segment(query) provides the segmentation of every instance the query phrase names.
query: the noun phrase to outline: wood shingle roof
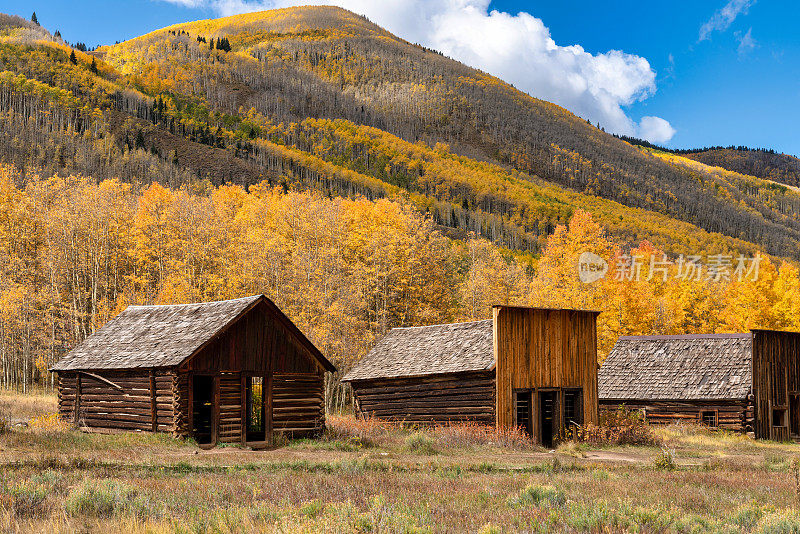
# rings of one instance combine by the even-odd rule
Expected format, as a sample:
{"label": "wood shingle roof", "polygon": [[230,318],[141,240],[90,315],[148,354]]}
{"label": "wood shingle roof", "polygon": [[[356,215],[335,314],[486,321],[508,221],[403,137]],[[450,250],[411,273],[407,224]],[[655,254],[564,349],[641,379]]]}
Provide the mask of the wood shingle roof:
{"label": "wood shingle roof", "polygon": [[742,400],[751,392],[752,376],[752,333],[666,336],[621,336],[598,372],[599,398],[611,400]]}
{"label": "wood shingle roof", "polygon": [[374,348],[344,377],[343,381],[368,380],[386,378],[419,376],[470,371],[494,370],[493,336],[493,320],[484,320],[472,322],[416,327],[394,328],[376,344]]}
{"label": "wood shingle roof", "polygon": [[122,369],[164,367],[177,366],[192,355],[209,340],[262,299],[267,299],[262,295],[247,297],[224,301],[174,305],[130,306],[86,339],[52,367],[53,371],[104,369]]}

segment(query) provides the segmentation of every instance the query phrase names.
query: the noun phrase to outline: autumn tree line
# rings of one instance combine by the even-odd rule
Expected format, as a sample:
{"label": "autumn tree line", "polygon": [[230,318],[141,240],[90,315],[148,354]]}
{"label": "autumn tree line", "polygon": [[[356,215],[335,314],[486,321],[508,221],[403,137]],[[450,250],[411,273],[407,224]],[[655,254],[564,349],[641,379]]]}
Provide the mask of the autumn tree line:
{"label": "autumn tree line", "polygon": [[[568,225],[557,226],[538,258],[501,249],[483,239],[452,240],[439,233],[431,217],[421,214],[404,200],[332,199],[311,191],[285,191],[266,182],[245,189],[234,185],[214,186],[203,180],[174,190],[155,183],[138,187],[116,180],[99,181],[79,176],[42,178],[0,167],[0,386],[25,389],[37,383],[52,388],[53,378],[46,370],[75,345],[129,305],[217,300],[262,293],[274,301],[344,373],[390,328],[489,318],[492,304],[502,304],[599,309],[600,354],[603,358],[619,335],[741,331],[756,327],[800,329],[800,280],[796,264],[762,259],[758,278],[682,279],[672,275],[618,280],[611,269],[605,278],[587,285],[578,279],[578,258],[582,252],[595,252],[613,267],[629,257],[661,257],[661,252],[646,242],[631,250],[623,250],[587,212],[576,211]],[[329,381],[328,409],[341,408],[347,399],[336,377]]]}

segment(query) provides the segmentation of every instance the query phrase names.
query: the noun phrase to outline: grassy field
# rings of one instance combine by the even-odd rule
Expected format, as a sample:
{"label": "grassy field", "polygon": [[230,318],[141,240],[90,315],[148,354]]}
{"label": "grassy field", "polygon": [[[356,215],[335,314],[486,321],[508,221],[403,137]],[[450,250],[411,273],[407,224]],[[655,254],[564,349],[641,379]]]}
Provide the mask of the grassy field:
{"label": "grassy field", "polygon": [[0,532],[627,532],[800,532],[800,506],[795,458],[800,458],[800,445],[753,441],[747,437],[688,427],[673,427],[655,430],[660,445],[599,447],[566,443],[553,452],[534,447],[515,434],[497,435],[474,426],[423,431],[332,417],[329,431],[319,440],[290,441],[269,451],[251,451],[232,446],[203,451],[190,442],[141,433],[106,435],[77,432],[48,417],[54,400],[46,395],[24,396],[0,392],[0,405],[9,413],[34,418],[29,428],[15,427],[0,434]]}

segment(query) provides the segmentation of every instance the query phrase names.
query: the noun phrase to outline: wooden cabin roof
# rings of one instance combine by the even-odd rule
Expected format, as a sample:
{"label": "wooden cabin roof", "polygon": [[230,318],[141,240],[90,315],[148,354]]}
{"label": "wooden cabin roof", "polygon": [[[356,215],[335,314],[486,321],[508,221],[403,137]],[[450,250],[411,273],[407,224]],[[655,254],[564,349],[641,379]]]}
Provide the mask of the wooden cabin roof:
{"label": "wooden cabin roof", "polygon": [[621,336],[598,372],[599,399],[628,400],[733,400],[744,399],[751,392],[752,376],[752,333],[663,336]]}
{"label": "wooden cabin roof", "polygon": [[383,378],[406,377],[473,371],[490,370],[494,369],[493,338],[493,324],[492,319],[472,322],[416,327],[394,328],[376,344],[374,348],[344,377],[344,381],[368,380]]}
{"label": "wooden cabin roof", "polygon": [[52,367],[53,371],[171,367],[180,365],[260,302],[265,302],[283,321],[328,371],[336,370],[319,351],[265,295],[255,295],[231,300],[187,304],[167,305],[130,306],[77,346]]}

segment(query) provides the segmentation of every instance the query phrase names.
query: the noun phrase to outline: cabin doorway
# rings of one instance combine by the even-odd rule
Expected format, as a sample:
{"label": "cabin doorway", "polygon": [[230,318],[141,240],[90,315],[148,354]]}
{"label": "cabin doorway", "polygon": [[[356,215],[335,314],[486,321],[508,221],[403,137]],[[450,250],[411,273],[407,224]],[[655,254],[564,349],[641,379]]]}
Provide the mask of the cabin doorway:
{"label": "cabin doorway", "polygon": [[539,391],[539,418],[540,440],[543,447],[552,448],[556,437],[557,413],[557,407],[558,391]]}
{"label": "cabin doorway", "polygon": [[800,435],[800,393],[791,393],[789,396],[789,406],[790,428],[791,435],[796,437]]}
{"label": "cabin doorway", "polygon": [[215,381],[213,376],[195,375],[193,378],[192,400],[193,398],[192,429],[192,435],[199,445],[209,445],[214,443],[214,391]]}
{"label": "cabin doorway", "polygon": [[246,441],[251,442],[262,442],[266,441],[265,391],[265,381],[263,376],[249,376],[246,380]]}

